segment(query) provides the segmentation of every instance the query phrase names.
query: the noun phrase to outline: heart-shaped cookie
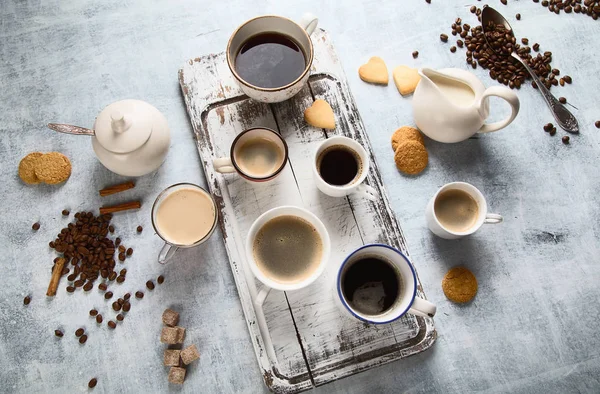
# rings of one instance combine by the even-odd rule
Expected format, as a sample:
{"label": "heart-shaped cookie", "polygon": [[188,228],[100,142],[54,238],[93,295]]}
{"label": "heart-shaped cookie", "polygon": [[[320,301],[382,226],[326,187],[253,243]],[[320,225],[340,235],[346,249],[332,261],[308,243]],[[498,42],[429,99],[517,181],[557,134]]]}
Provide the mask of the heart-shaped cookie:
{"label": "heart-shaped cookie", "polygon": [[330,129],[335,129],[335,118],[333,110],[329,103],[322,99],[318,99],[314,101],[311,107],[307,108],[304,113],[304,117],[306,122],[312,126],[319,128]]}
{"label": "heart-shaped cookie", "polygon": [[389,80],[389,76],[387,67],[384,61],[379,57],[374,56],[370,58],[368,62],[359,68],[359,75],[362,80],[366,82],[377,84],[387,85]]}
{"label": "heart-shaped cookie", "polygon": [[393,70],[393,76],[395,84],[400,93],[404,96],[413,93],[416,87],[420,80],[420,77],[417,70],[404,65],[400,65]]}

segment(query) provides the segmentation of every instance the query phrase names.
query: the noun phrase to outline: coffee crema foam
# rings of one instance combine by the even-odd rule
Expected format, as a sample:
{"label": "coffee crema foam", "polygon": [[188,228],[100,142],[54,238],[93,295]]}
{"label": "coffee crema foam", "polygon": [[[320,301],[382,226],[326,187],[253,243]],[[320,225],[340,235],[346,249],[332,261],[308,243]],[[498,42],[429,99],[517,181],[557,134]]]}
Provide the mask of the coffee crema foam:
{"label": "coffee crema foam", "polygon": [[451,189],[442,192],[438,195],[434,203],[434,212],[441,225],[447,229],[454,232],[465,232],[471,229],[476,224],[479,217],[479,208],[475,199],[468,193],[462,190],[456,189]]}
{"label": "coffee crema foam", "polygon": [[258,231],[253,243],[253,256],[256,264],[266,277],[277,282],[285,284],[292,284],[301,282],[312,276],[320,265],[323,253],[323,242],[320,235],[314,226],[304,219],[291,215],[284,215],[269,220]]}
{"label": "coffee crema foam", "polygon": [[282,166],[284,159],[284,154],[278,145],[270,139],[262,137],[255,137],[241,143],[240,147],[236,149],[235,154],[236,163],[243,173],[249,176],[258,178],[267,177],[276,172]]}

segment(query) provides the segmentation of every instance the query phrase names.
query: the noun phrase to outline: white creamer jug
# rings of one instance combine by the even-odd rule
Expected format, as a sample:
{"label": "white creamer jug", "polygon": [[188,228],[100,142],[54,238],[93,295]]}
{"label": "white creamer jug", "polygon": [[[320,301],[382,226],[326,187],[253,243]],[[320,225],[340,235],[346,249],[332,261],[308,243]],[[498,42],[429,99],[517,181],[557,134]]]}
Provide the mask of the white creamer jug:
{"label": "white creamer jug", "polygon": [[[473,74],[464,70],[452,68],[437,71],[427,68],[421,68],[419,72],[421,79],[415,90],[412,102],[414,119],[418,128],[430,138],[440,142],[453,143],[465,140],[477,133],[485,133],[499,130],[510,124],[519,112],[520,103],[516,94],[508,88],[497,86],[486,88],[480,80]],[[511,108],[511,114],[504,120],[493,123],[484,123],[489,114],[489,96],[497,96],[507,101]]]}

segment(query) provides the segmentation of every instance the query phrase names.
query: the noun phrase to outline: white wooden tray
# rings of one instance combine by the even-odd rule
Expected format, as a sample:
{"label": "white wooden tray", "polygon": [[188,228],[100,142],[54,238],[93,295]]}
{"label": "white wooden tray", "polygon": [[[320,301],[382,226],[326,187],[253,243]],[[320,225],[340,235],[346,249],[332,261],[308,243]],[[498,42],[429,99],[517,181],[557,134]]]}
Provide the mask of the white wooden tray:
{"label": "white wooden tray", "polygon": [[[273,392],[293,393],[332,381],[390,361],[406,357],[429,348],[437,338],[432,319],[408,315],[390,324],[377,326],[361,323],[339,307],[335,298],[335,278],[339,265],[350,252],[366,243],[386,243],[408,254],[402,232],[390,207],[377,165],[373,162],[366,182],[379,191],[381,199],[375,202],[353,197],[331,198],[319,192],[312,180],[311,159],[316,146],[331,135],[344,135],[359,141],[371,155],[371,147],[342,69],[327,32],[318,29],[313,35],[315,55],[308,86],[292,99],[282,103],[269,105],[250,100],[241,92],[227,66],[224,53],[209,55],[191,60],[179,71],[179,79],[209,186],[220,207],[220,224],[230,263],[259,365],[266,384]],[[262,309],[253,307],[260,283],[253,277],[245,261],[244,242],[250,226],[261,213],[281,205],[297,205],[308,209],[321,218],[331,235],[332,253],[328,267],[320,279],[305,289],[293,292],[270,291]],[[265,126],[279,131],[289,145],[289,163],[274,182],[268,185],[251,185],[235,175],[217,174],[212,165],[212,158],[228,156],[231,143],[238,133],[253,126]],[[337,128],[334,132],[313,128],[303,121],[303,111],[319,98],[327,100],[335,111]],[[424,297],[422,286],[418,282],[418,295]]]}

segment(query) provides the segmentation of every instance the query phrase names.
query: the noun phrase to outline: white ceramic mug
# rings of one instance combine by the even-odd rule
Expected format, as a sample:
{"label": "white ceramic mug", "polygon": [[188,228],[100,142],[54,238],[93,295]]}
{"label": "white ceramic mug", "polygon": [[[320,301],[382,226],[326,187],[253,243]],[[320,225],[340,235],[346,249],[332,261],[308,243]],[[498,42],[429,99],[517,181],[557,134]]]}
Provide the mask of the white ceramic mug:
{"label": "white ceramic mug", "polygon": [[[218,220],[218,210],[216,202],[210,193],[201,187],[197,185],[189,183],[179,183],[170,186],[163,190],[157,197],[152,207],[151,216],[152,224],[156,233],[164,241],[164,245],[159,253],[158,262],[165,265],[174,255],[179,248],[189,248],[197,246],[203,243],[210,238],[217,226]],[[212,225],[208,233],[201,238],[192,243],[186,244],[180,244],[169,241],[167,237],[163,233],[157,223],[156,216],[161,204],[165,199],[165,198],[181,189],[193,189],[199,191],[207,197],[212,203],[213,214]]]}
{"label": "white ceramic mug", "polygon": [[[313,177],[317,187],[323,193],[333,197],[342,197],[351,194],[355,194],[366,198],[373,201],[379,198],[378,192],[372,187],[363,183],[368,175],[370,164],[369,156],[364,148],[353,139],[343,136],[335,136],[327,139],[320,144],[315,152],[313,160]],[[360,173],[349,184],[340,186],[332,185],[326,182],[321,176],[319,172],[319,160],[322,153],[327,149],[337,145],[341,145],[355,152],[360,161]]]}
{"label": "white ceramic mug", "polygon": [[[324,271],[329,260],[330,250],[331,246],[328,232],[321,220],[307,210],[299,207],[291,206],[281,206],[272,209],[264,213],[255,220],[250,229],[246,238],[246,260],[253,274],[264,286],[259,292],[254,304],[261,305],[271,289],[283,291],[289,291],[301,289],[313,283]],[[281,216],[295,216],[304,220],[316,229],[322,241],[322,253],[320,263],[313,273],[302,281],[291,283],[282,283],[264,273],[258,266],[254,258],[253,247],[255,239],[260,229],[270,220]]]}
{"label": "white ceramic mug", "polygon": [[[317,26],[319,20],[314,15],[306,13],[298,23],[284,17],[271,15],[261,16],[248,20],[235,30],[228,43],[226,51],[227,63],[233,75],[246,95],[258,101],[270,103],[285,101],[299,92],[308,80],[314,55],[314,51],[310,36]],[[301,75],[294,81],[286,85],[273,88],[267,88],[256,86],[246,81],[235,71],[235,60],[243,44],[250,38],[261,33],[278,33],[291,38],[300,47],[305,59],[305,68]]]}
{"label": "white ceramic mug", "polygon": [[[355,317],[368,323],[377,324],[383,324],[392,322],[408,313],[424,317],[433,317],[436,312],[436,306],[427,300],[417,297],[416,293],[417,287],[417,277],[414,269],[408,258],[398,250],[390,246],[382,244],[368,244],[357,249],[346,258],[339,268],[337,279],[337,293],[343,307]],[[370,257],[382,260],[390,265],[395,271],[400,282],[399,287],[400,291],[393,304],[386,310],[378,314],[367,314],[356,309],[346,297],[343,290],[344,276],[356,261]],[[371,300],[375,303],[380,300],[380,293]]]}
{"label": "white ceramic mug", "polygon": [[[218,158],[213,160],[213,166],[216,171],[220,173],[237,173],[246,180],[253,183],[263,183],[273,180],[282,171],[286,164],[288,159],[288,147],[285,141],[279,133],[271,129],[263,127],[256,127],[244,131],[237,135],[231,146],[229,157]],[[240,163],[239,156],[240,149],[244,144],[253,139],[266,139],[272,142],[281,155],[282,161],[280,165],[268,174],[254,174],[245,169],[244,165]]]}
{"label": "white ceramic mug", "polygon": [[[474,186],[468,183],[462,182],[453,182],[445,185],[440,188],[431,199],[428,204],[426,210],[426,218],[429,229],[436,235],[445,239],[457,239],[472,234],[478,230],[484,223],[489,224],[497,224],[503,221],[502,215],[488,213],[487,203],[482,193]],[[438,219],[435,212],[435,203],[440,193],[444,192],[449,190],[460,190],[466,192],[474,199],[478,206],[478,217],[474,224],[467,231],[458,232],[450,230],[442,225]]]}

